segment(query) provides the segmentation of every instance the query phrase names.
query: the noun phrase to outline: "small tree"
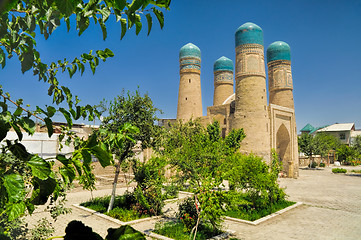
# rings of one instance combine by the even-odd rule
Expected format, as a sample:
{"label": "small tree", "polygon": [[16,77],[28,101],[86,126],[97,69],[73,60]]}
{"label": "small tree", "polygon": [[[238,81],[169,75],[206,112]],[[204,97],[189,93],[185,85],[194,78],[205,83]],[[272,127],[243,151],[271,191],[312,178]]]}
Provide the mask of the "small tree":
{"label": "small tree", "polygon": [[172,126],[167,135],[163,144],[165,150],[161,152],[169,161],[170,165],[174,167],[177,172],[176,178],[184,184],[189,184],[189,188],[195,193],[196,201],[200,210],[200,217],[204,220],[210,222],[216,232],[218,228],[223,212],[223,207],[226,200],[225,193],[222,189],[222,183],[224,175],[222,165],[228,161],[229,157],[233,155],[239,148],[241,140],[245,137],[243,129],[238,130],[234,130],[224,139],[220,137],[219,122],[214,122],[205,129],[198,121],[190,121],[183,124],[179,122]]}
{"label": "small tree", "polygon": [[322,133],[317,133],[313,139],[313,141],[312,139],[315,148],[315,152],[313,153],[320,155],[322,159],[328,155],[328,153],[332,150],[336,150],[341,144],[340,140],[336,137],[330,134],[325,133],[321,132]]}
{"label": "small tree", "polygon": [[313,160],[313,155],[315,154],[316,148],[316,147],[313,140],[313,135],[306,133],[302,133],[301,136],[298,137],[298,145],[300,152],[303,152],[310,160],[310,167],[311,167]]}
{"label": "small tree", "polygon": [[138,129],[137,131],[132,131],[132,139],[127,138],[120,144],[114,144],[110,147],[115,159],[116,159],[115,166],[116,169],[113,184],[113,188],[110,203],[108,208],[108,212],[112,209],[115,197],[117,183],[120,172],[121,164],[127,159],[129,159],[134,156],[133,148],[134,148],[137,141],[140,141],[142,150],[156,145],[158,138],[160,128],[154,124],[158,119],[155,114],[160,110],[154,107],[153,103],[149,96],[146,93],[143,97],[138,90],[133,93],[128,92],[126,95],[124,92],[108,104],[104,101],[102,105],[107,111],[107,115],[104,119],[101,128],[105,130],[105,132],[112,133],[117,133],[120,127],[121,128],[127,124],[130,124]]}

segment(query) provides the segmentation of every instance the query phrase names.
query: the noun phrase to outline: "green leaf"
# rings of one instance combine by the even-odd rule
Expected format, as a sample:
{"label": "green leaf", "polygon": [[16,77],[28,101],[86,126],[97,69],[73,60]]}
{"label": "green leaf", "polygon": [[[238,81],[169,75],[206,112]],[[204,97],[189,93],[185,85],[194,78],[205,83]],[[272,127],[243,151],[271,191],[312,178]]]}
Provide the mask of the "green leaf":
{"label": "green leaf", "polygon": [[41,179],[34,177],[33,182],[34,189],[32,193],[31,199],[31,203],[35,204],[36,205],[41,205],[46,203],[49,197],[54,191],[57,185],[57,181],[53,178],[50,177],[45,180],[41,180]]}
{"label": "green leaf", "polygon": [[92,134],[88,139],[86,144],[85,147],[86,148],[91,148],[95,146],[97,146],[97,138],[96,134]]}
{"label": "green leaf", "polygon": [[47,115],[49,118],[53,117],[56,112],[56,109],[54,108],[55,107],[49,106],[47,108]]}
{"label": "green leaf", "polygon": [[75,180],[76,175],[75,171],[73,167],[64,166],[64,167],[59,168],[59,171],[65,183],[69,184],[69,183],[73,182],[74,178]]}
{"label": "green leaf", "polygon": [[26,209],[26,207],[25,202],[20,202],[16,203],[11,203],[6,206],[6,212],[8,216],[8,221],[12,221],[18,218],[23,215]]}
{"label": "green leaf", "polygon": [[9,141],[7,141],[7,144],[10,151],[12,153],[18,158],[23,161],[27,161],[30,155],[27,151],[25,147],[25,146],[20,143],[11,144],[11,142]]}
{"label": "green leaf", "polygon": [[52,121],[50,118],[47,117],[45,118],[44,119],[48,132],[49,139],[53,134],[54,132]]}
{"label": "green leaf", "polygon": [[61,12],[63,14],[67,17],[69,17],[74,11],[76,7],[79,2],[79,0],[55,0],[55,3],[58,8]]}
{"label": "green leaf", "polygon": [[33,51],[29,49],[28,51],[23,53],[20,57],[21,65],[21,69],[22,73],[24,73],[30,69],[32,68],[34,61],[34,56]]}
{"label": "green leaf", "polygon": [[0,116],[0,120],[1,120],[6,123],[12,122],[11,121],[11,113],[8,111],[1,113]]}
{"label": "green leaf", "polygon": [[22,141],[23,135],[19,126],[15,123],[12,123],[10,124],[11,126],[15,131],[18,137],[19,141]]}
{"label": "green leaf", "polygon": [[127,20],[123,18],[120,19],[121,27],[121,39],[123,39],[123,37],[124,37],[127,30]]}
{"label": "green leaf", "polygon": [[112,155],[108,152],[103,150],[102,148],[98,146],[95,146],[91,148],[91,150],[92,154],[98,159],[102,167],[105,167],[110,165],[112,159]]}
{"label": "green leaf", "polygon": [[103,21],[103,20],[100,19],[99,22],[102,32],[103,36],[103,40],[105,40],[107,36],[107,30],[105,25]]}
{"label": "green leaf", "polygon": [[146,239],[144,235],[145,234],[143,234],[129,225],[125,225],[118,228],[109,228],[108,231],[107,229],[108,233],[105,239],[108,240],[126,240],[130,239],[135,240],[144,240]]}
{"label": "green leaf", "polygon": [[21,175],[17,174],[13,173],[15,174],[7,174],[3,177],[4,185],[5,186],[8,197],[8,201],[11,203],[16,203],[14,202],[22,201],[24,197],[24,189],[25,187],[23,179]]}
{"label": "green leaf", "polygon": [[152,18],[150,14],[148,14],[150,13],[146,14],[146,17],[148,25],[148,31],[147,35],[149,35],[152,27]]}
{"label": "green leaf", "polygon": [[138,35],[142,28],[141,18],[137,13],[135,19],[136,31],[136,35]]}
{"label": "green leaf", "polygon": [[65,155],[59,154],[56,156],[56,159],[62,163],[64,165],[68,165],[70,163],[69,159],[66,158]]}
{"label": "green leaf", "polygon": [[0,63],[3,69],[5,67],[6,63],[6,56],[4,51],[2,51],[4,50],[0,48]]}
{"label": "green leaf", "polygon": [[129,9],[130,12],[134,12],[140,8],[143,4],[144,0],[133,0],[133,1],[130,5],[128,9]]}
{"label": "green leaf", "polygon": [[64,116],[67,122],[69,127],[72,127],[72,120],[71,115],[68,111],[63,108],[59,108],[59,110]]}
{"label": "green leaf", "polygon": [[82,152],[83,159],[83,163],[87,165],[88,165],[90,164],[92,160],[91,155],[87,150],[83,149],[82,148],[81,154]]}
{"label": "green leaf", "polygon": [[32,171],[32,175],[39,178],[39,179],[44,180],[48,178],[51,172],[51,165],[42,158],[36,155],[33,155],[27,163],[28,166],[31,167]]}
{"label": "green leaf", "polygon": [[25,117],[21,119],[19,123],[20,123],[20,125],[25,131],[31,135],[33,135],[36,129],[36,126],[34,121],[27,117]]}
{"label": "green leaf", "polygon": [[123,10],[126,5],[127,1],[126,3],[126,0],[114,0],[112,6],[113,4],[113,7],[121,11]]}
{"label": "green leaf", "polygon": [[79,21],[76,23],[78,23],[79,37],[89,26],[89,18],[85,17],[81,17]]}
{"label": "green leaf", "polygon": [[17,0],[10,0],[6,1],[2,1],[0,5],[0,14],[2,15],[10,11],[11,9],[15,9],[18,2]]}
{"label": "green leaf", "polygon": [[153,9],[152,7],[153,11],[157,18],[159,22],[161,29],[163,29],[164,25],[164,17],[163,12],[162,12],[159,10],[153,7]]}
{"label": "green leaf", "polygon": [[20,114],[24,111],[23,110],[21,107],[17,107],[16,111],[13,113],[13,116],[17,116],[15,117],[22,115]]}

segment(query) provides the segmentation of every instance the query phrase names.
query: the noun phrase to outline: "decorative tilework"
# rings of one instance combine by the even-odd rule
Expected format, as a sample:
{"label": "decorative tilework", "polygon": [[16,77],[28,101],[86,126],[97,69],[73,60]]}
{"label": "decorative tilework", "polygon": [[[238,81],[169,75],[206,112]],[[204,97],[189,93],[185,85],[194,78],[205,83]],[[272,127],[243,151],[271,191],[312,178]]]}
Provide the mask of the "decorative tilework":
{"label": "decorative tilework", "polygon": [[257,25],[253,23],[247,22],[239,27],[236,32],[235,35],[235,47],[245,44],[258,44],[263,45],[263,32],[261,28]]}
{"label": "decorative tilework", "polygon": [[269,62],[277,60],[291,60],[290,53],[290,46],[286,43],[282,41],[277,41],[273,43],[269,45],[269,46],[267,49],[267,62]]}
{"label": "decorative tilework", "polygon": [[269,87],[270,91],[272,91],[280,89],[293,89],[293,83],[291,69],[290,61],[276,61],[278,62],[277,66],[276,64],[268,64],[269,74]]}
{"label": "decorative tilework", "polygon": [[191,58],[187,57],[189,58],[184,58],[180,59],[180,70],[187,69],[193,69],[200,70],[201,66],[201,61],[196,58]]}
{"label": "decorative tilework", "polygon": [[217,84],[225,83],[229,83],[233,84],[233,74],[232,72],[218,71],[219,72],[215,72],[214,77],[214,83]]}
{"label": "decorative tilework", "polygon": [[215,61],[213,69],[215,71],[220,71],[224,70],[233,71],[233,61],[230,59],[226,57],[223,56],[221,57]]}
{"label": "decorative tilework", "polygon": [[245,44],[237,47],[236,50],[237,59],[236,66],[236,78],[250,76],[257,76],[266,77],[265,72],[264,54],[263,53],[264,50],[263,45],[257,44]]}
{"label": "decorative tilework", "polygon": [[188,43],[180,49],[179,56],[180,59],[188,57],[193,57],[201,59],[201,52],[199,48],[195,45],[191,43]]}

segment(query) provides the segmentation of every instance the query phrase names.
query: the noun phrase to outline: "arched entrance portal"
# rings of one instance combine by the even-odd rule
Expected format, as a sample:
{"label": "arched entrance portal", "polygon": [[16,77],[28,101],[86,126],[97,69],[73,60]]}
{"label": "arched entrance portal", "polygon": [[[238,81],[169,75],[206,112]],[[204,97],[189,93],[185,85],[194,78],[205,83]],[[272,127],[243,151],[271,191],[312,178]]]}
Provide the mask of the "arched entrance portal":
{"label": "arched entrance portal", "polygon": [[290,174],[289,168],[289,164],[292,160],[291,155],[290,140],[290,136],[289,132],[283,123],[279,128],[277,132],[276,139],[276,150],[280,160],[282,162],[284,171],[288,174]]}

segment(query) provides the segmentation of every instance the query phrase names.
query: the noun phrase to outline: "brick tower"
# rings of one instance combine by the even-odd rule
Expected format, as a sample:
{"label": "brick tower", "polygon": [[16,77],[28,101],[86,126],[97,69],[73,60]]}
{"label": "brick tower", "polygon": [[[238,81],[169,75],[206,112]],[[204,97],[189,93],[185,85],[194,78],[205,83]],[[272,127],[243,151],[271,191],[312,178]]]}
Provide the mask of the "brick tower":
{"label": "brick tower", "polygon": [[190,120],[192,118],[194,119],[202,116],[202,109],[201,86],[200,78],[201,56],[201,52],[199,48],[195,45],[191,43],[188,43],[180,49],[179,57],[180,65],[180,78],[178,99],[177,114],[177,119],[180,119],[186,121]]}
{"label": "brick tower", "polygon": [[[291,68],[290,48],[287,43],[280,41],[276,41],[267,47],[267,60],[269,83],[269,92],[270,114],[274,116],[271,120],[272,136],[271,147],[275,149],[278,154],[280,161],[282,161],[284,170],[289,177],[298,177],[298,142],[294,109],[293,88],[293,84]],[[276,117],[282,114],[283,118]]]}
{"label": "brick tower", "polygon": [[263,36],[263,32],[260,27],[253,23],[245,23],[237,29],[235,36],[236,58],[235,77],[236,81],[235,100],[235,107],[234,118],[232,121],[232,128],[238,129],[243,128],[247,137],[242,141],[240,151],[247,154],[252,153],[263,157],[266,162],[270,164],[270,121],[268,117],[265,67],[264,57]]}
{"label": "brick tower", "polygon": [[232,60],[229,59],[223,56],[223,57],[219,58],[214,64],[214,89],[213,106],[221,105],[228,97],[232,95],[234,91],[233,88],[233,64]]}

